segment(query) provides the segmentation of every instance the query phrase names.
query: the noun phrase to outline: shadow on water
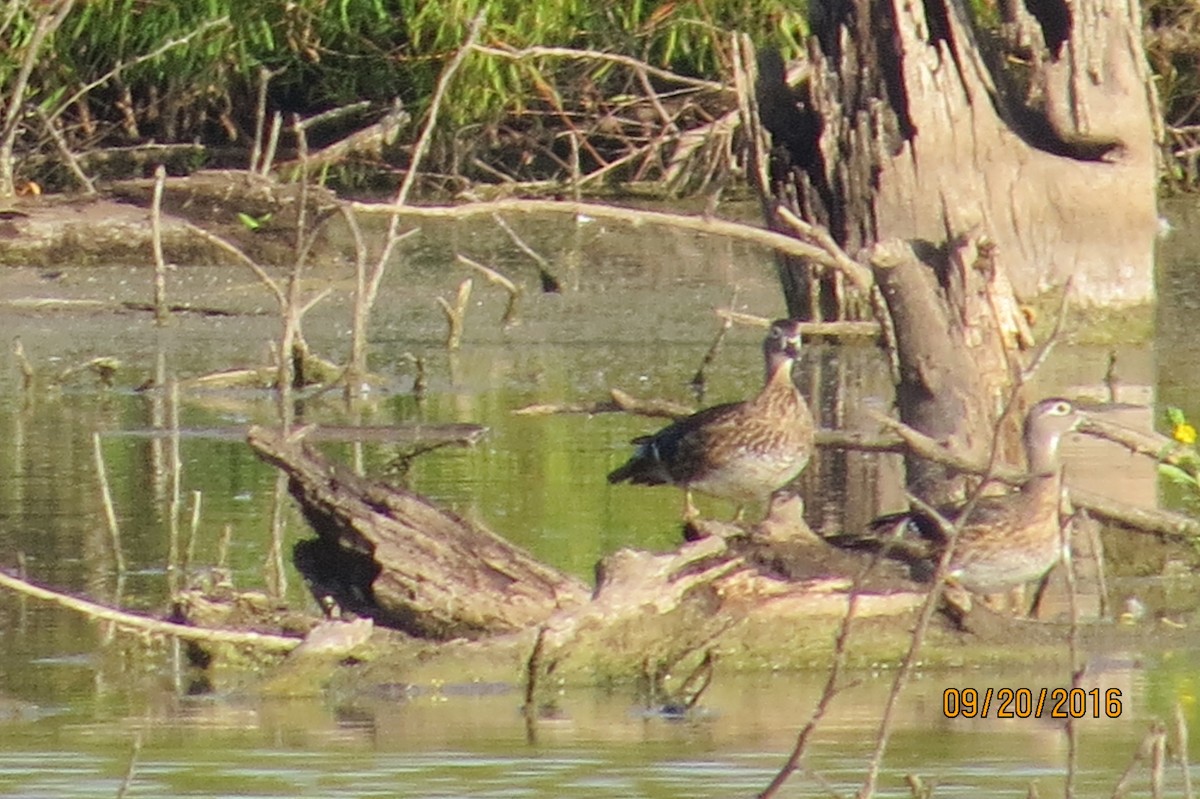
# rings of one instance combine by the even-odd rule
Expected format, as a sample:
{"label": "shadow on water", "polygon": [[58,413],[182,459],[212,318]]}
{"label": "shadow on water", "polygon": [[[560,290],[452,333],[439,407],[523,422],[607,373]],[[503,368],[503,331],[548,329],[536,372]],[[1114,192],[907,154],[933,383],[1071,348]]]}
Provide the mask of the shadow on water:
{"label": "shadow on water", "polygon": [[[431,685],[414,694],[269,703],[236,696],[189,698],[172,674],[168,644],[145,646],[75,616],[5,594],[0,600],[0,697],[0,778],[0,794],[114,796],[135,735],[143,739],[135,785],[143,795],[740,796],[763,789],[819,694],[822,675],[719,676],[697,717],[677,722],[639,712],[625,692],[571,691],[563,696],[561,718],[543,723],[537,745],[526,744],[518,692],[457,692]],[[389,380],[352,414],[331,396],[305,402],[306,420],[326,424],[469,423],[489,428],[476,447],[442,449],[417,459],[406,477],[414,489],[502,533],[558,567],[588,578],[598,558],[624,545],[668,551],[679,542],[679,491],[607,485],[604,475],[629,455],[629,438],[658,428],[658,420],[611,414],[514,415],[526,404],[601,401],[610,389],[695,403],[688,385],[717,329],[714,306],[772,317],[783,313],[769,252],[700,236],[587,224],[554,225],[525,220],[521,235],[561,268],[562,294],[537,294],[536,272],[502,232],[483,225],[430,224],[386,281],[372,328],[371,367]],[[154,375],[159,358],[176,378],[263,362],[278,325],[270,315],[179,319],[158,331],[148,316],[8,308],[0,311],[44,376],[102,354],[123,360],[114,389],[100,391],[85,375],[22,399],[13,369],[0,373],[0,555],[6,566],[21,558],[32,579],[109,602],[157,611],[168,597],[167,487],[161,438],[128,434],[153,426],[163,410],[133,388]],[[1066,742],[1061,721],[948,718],[942,703],[946,689],[1062,686],[1069,674],[980,669],[922,675],[909,690],[886,764],[884,788],[899,791],[909,771],[937,781],[951,794],[1014,795],[1036,779],[1044,795],[1060,789]],[[239,588],[262,587],[275,474],[225,431],[273,418],[272,400],[256,392],[188,392],[180,406],[184,494],[202,496],[193,563],[216,563],[225,527],[232,528],[229,562]],[[1118,346],[1123,392],[1133,423],[1150,425],[1163,404],[1176,404],[1200,419],[1200,353],[1189,322],[1200,302],[1193,277],[1200,259],[1186,211],[1164,264],[1156,344]],[[1109,792],[1152,718],[1169,716],[1177,697],[1191,690],[1186,653],[1146,651],[1094,662],[1096,687],[1121,689],[1126,700],[1121,717],[1084,720],[1081,794]],[[809,520],[819,531],[852,528],[903,504],[897,459],[823,451],[801,480]],[[826,426],[871,430],[868,410],[887,410],[891,394],[884,365],[872,346],[815,344],[805,350],[801,380]],[[843,793],[857,786],[891,677],[886,663],[838,699],[807,764]],[[465,274],[454,265],[454,252],[464,252],[528,286],[518,325],[500,328],[505,296],[477,284],[461,352],[446,353],[436,295],[451,296]],[[27,297],[143,299],[150,288],[141,270],[96,267],[48,280],[32,269],[0,274],[0,300]],[[1154,504],[1160,491],[1153,468],[1087,442],[1073,442],[1066,453],[1078,480],[1123,498]],[[761,383],[760,331],[734,328],[709,372],[703,405],[745,397]],[[270,304],[249,276],[228,268],[184,267],[171,276],[174,296],[251,313]],[[1037,378],[1038,392],[1101,397],[1110,347],[1063,344]],[[348,274],[324,265],[316,273],[342,287],[304,322],[308,341],[320,353],[343,359],[348,351]],[[1147,578],[1160,563],[1119,581],[1116,588],[1187,624],[1195,619],[1195,580]],[[118,585],[92,457],[92,432],[100,432],[129,575]],[[401,448],[383,443],[362,449],[365,470],[379,475]],[[409,352],[426,360],[427,393],[416,400]],[[286,598],[311,608],[311,600],[292,573]],[[303,523],[289,510],[288,544],[307,535]],[[792,795],[825,795],[819,784],[798,779]],[[350,444],[328,449],[348,462],[356,456]],[[733,508],[711,501],[701,509],[722,516]]]}

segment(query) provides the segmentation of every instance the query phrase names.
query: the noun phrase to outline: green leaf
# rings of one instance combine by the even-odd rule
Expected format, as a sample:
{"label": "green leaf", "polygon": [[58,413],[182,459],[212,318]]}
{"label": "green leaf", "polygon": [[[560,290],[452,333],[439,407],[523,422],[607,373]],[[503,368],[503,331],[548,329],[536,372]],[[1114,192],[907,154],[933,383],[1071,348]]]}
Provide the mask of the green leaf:
{"label": "green leaf", "polygon": [[1177,426],[1186,423],[1186,419],[1185,415],[1181,409],[1177,407],[1169,407],[1165,409],[1168,422],[1173,426]]}
{"label": "green leaf", "polygon": [[1200,484],[1196,476],[1172,464],[1160,463],[1158,466],[1158,471],[1160,475],[1178,484],[1194,489],[1200,489]]}
{"label": "green leaf", "polygon": [[262,222],[258,219],[252,216],[242,212],[238,212],[237,216],[239,220],[248,230],[255,231],[261,227]]}

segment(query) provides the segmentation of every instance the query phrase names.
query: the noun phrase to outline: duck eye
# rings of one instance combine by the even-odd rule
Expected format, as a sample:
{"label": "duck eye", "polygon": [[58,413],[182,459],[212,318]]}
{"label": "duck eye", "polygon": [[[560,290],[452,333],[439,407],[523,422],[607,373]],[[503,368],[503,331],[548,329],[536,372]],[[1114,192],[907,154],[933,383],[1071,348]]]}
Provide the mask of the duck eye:
{"label": "duck eye", "polygon": [[1061,402],[1056,405],[1054,410],[1057,415],[1069,415],[1071,412],[1071,406],[1065,402]]}

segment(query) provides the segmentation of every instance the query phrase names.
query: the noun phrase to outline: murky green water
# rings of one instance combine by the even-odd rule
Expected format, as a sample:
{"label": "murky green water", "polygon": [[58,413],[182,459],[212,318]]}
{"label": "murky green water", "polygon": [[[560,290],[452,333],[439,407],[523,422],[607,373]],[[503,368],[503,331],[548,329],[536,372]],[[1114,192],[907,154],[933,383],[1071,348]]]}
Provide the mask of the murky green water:
{"label": "murky green water", "polygon": [[[332,697],[319,701],[265,702],[233,692],[189,697],[164,643],[146,647],[76,615],[0,593],[0,794],[19,796],[114,796],[140,739],[130,796],[708,797],[754,794],[772,777],[819,694],[822,675],[720,675],[696,720],[672,721],[640,712],[632,689],[566,692],[562,719],[542,723],[530,742],[515,691],[468,691],[431,686],[417,697]],[[490,428],[479,447],[442,450],[418,459],[409,476],[412,487],[512,538],[560,568],[588,577],[597,559],[623,545],[669,550],[678,540],[679,492],[607,485],[603,475],[627,456],[629,438],[657,428],[655,421],[619,415],[514,416],[512,410],[529,404],[598,401],[614,386],[638,395],[695,401],[687,385],[718,327],[711,308],[729,306],[770,317],[783,312],[769,254],[691,235],[524,220],[521,233],[556,264],[567,292],[538,295],[536,273],[501,232],[479,226],[428,225],[385,284],[372,329],[372,367],[391,379],[352,415],[333,397],[306,401],[304,418],[324,424],[475,423]],[[158,612],[168,596],[166,442],[143,434],[164,414],[163,398],[132,391],[159,370],[181,379],[229,366],[261,364],[277,329],[272,317],[182,318],[162,332],[144,315],[80,310],[36,312],[5,307],[0,316],[44,377],[99,355],[118,355],[124,364],[111,391],[84,375],[24,400],[11,357],[0,375],[0,564],[22,561],[32,579],[95,599]],[[906,695],[879,795],[906,796],[905,773],[938,781],[938,795],[1017,796],[1035,779],[1043,796],[1060,792],[1067,745],[1062,725],[1045,720],[948,720],[941,705],[945,688],[1060,687],[1069,675],[972,670],[923,675]],[[275,475],[240,442],[235,429],[273,418],[271,398],[250,392],[188,392],[181,399],[184,508],[180,548],[188,549],[192,491],[202,498],[192,562],[213,564],[224,527],[232,528],[230,559],[239,588],[261,588]],[[1149,649],[1095,660],[1091,686],[1121,689],[1122,717],[1083,723],[1079,795],[1108,795],[1152,718],[1168,718],[1179,700],[1198,729],[1193,653]],[[1177,404],[1200,418],[1200,351],[1190,330],[1200,299],[1194,278],[1200,259],[1187,245],[1200,227],[1183,214],[1172,248],[1156,345],[1120,347],[1123,400]],[[838,700],[816,739],[807,765],[840,792],[852,793],[860,780],[890,680],[868,673]],[[875,460],[823,457],[808,484],[810,514],[818,527],[858,523],[899,500]],[[865,423],[864,407],[887,407],[887,379],[870,347],[812,347],[804,363],[823,392],[831,379],[853,400],[823,410],[849,427]],[[0,296],[144,300],[151,290],[146,272],[124,268],[73,270],[56,277],[19,269],[0,273]],[[505,296],[477,280],[461,352],[446,354],[437,295],[450,297],[467,273],[453,263],[456,251],[498,267],[528,286],[518,326],[499,327]],[[270,298],[239,270],[184,266],[171,275],[170,292],[178,299],[245,310],[270,309]],[[760,381],[759,332],[734,328],[710,371],[705,403],[743,397]],[[1101,395],[1109,347],[1061,346],[1037,381],[1046,393]],[[1112,491],[1153,502],[1160,491],[1152,470],[1085,454],[1078,471]],[[347,297],[339,291],[305,320],[308,339],[318,352],[339,360],[349,349]],[[118,582],[93,460],[92,432],[100,432],[129,573]],[[1195,622],[1194,584],[1119,582],[1117,596],[1157,597],[1179,623]],[[428,395],[416,401],[406,352],[426,359]],[[394,445],[364,448],[367,471],[378,472],[397,454]],[[818,781],[797,776],[785,796],[827,795]],[[289,566],[287,597],[295,604],[311,602]],[[287,544],[307,535],[302,522],[289,510]],[[344,269],[321,265],[315,277],[349,281]],[[329,450],[349,460],[355,453],[346,444]]]}

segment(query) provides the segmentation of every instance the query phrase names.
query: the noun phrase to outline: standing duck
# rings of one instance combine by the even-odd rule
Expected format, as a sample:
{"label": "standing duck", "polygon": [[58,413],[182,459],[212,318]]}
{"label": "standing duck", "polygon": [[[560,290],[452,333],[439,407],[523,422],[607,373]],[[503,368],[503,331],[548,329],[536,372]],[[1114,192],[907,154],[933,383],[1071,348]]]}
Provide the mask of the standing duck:
{"label": "standing duck", "polygon": [[[977,594],[1000,593],[1043,577],[1061,558],[1064,546],[1059,512],[1063,478],[1058,453],[1061,436],[1078,428],[1085,416],[1070,402],[1060,398],[1043,399],[1030,408],[1025,419],[1023,439],[1031,477],[1019,490],[1006,495],[981,497],[961,523],[948,574],[949,581]],[[913,510],[878,518],[870,525],[874,533],[888,532],[900,536],[912,532],[934,544],[932,557],[937,557],[948,542],[936,521],[923,511]],[[939,511],[949,522],[958,524],[964,506]]]}
{"label": "standing duck", "polygon": [[671,484],[685,489],[685,519],[698,517],[690,495],[693,490],[739,503],[738,519],[745,503],[762,500],[797,476],[807,464],[813,449],[813,419],[807,404],[793,382],[792,367],[798,358],[801,344],[798,321],[780,320],[773,322],[763,345],[766,371],[765,384],[757,396],[749,400],[713,406],[679,420],[656,433],[634,439],[638,449],[626,463],[608,475],[609,483],[629,482],[640,485]]}

